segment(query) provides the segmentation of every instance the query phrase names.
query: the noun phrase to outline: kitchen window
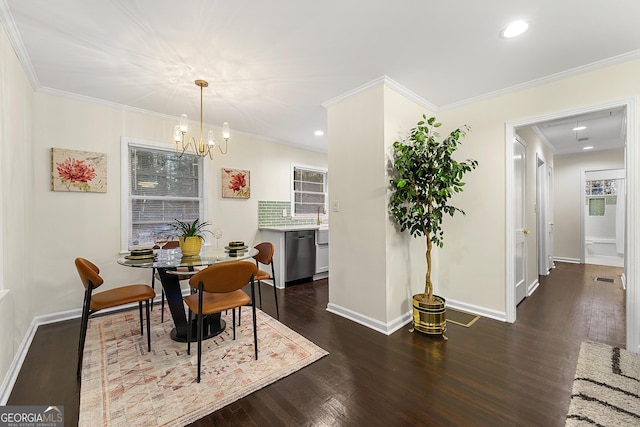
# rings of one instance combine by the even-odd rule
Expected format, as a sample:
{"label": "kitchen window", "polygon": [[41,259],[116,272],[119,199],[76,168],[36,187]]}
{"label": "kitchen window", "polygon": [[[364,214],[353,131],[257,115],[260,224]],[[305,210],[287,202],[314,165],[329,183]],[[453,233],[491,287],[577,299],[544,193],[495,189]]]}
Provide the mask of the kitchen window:
{"label": "kitchen window", "polygon": [[125,178],[126,186],[122,193],[127,195],[127,201],[122,205],[126,207],[126,215],[123,211],[123,228],[126,233],[122,240],[127,249],[132,246],[153,244],[154,235],[160,233],[170,235],[173,231],[170,225],[175,219],[190,221],[203,217],[202,159],[186,154],[179,158],[175,152],[153,146],[129,143],[123,148],[127,154],[125,161],[128,172]]}
{"label": "kitchen window", "polygon": [[327,185],[327,170],[325,169],[296,165],[292,165],[291,212],[293,216],[313,216],[317,215],[319,208],[321,213],[326,213]]}

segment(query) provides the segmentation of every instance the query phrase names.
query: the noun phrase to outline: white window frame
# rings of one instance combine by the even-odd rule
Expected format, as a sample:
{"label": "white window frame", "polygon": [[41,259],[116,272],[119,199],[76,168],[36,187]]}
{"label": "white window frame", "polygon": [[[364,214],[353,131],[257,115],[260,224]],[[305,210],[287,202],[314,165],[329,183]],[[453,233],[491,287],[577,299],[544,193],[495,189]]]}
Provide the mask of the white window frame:
{"label": "white window frame", "polygon": [[[131,225],[130,210],[130,197],[129,148],[131,146],[167,151],[169,153],[175,153],[174,148],[164,143],[128,137],[122,137],[121,140],[121,238],[121,253],[125,253],[129,251],[129,230]],[[199,158],[200,163],[199,172],[199,204],[200,217],[203,221],[207,216],[208,211],[205,200],[205,194],[208,194],[208,187],[203,177],[208,176],[208,163]]]}
{"label": "white window frame", "polygon": [[315,166],[304,165],[304,164],[291,163],[290,176],[290,207],[291,217],[302,218],[314,218],[318,215],[316,213],[300,214],[296,214],[295,207],[296,202],[295,201],[294,178],[294,173],[296,169],[300,169],[313,172],[318,172],[324,174],[324,214],[328,213],[327,205],[328,201],[328,169]]}

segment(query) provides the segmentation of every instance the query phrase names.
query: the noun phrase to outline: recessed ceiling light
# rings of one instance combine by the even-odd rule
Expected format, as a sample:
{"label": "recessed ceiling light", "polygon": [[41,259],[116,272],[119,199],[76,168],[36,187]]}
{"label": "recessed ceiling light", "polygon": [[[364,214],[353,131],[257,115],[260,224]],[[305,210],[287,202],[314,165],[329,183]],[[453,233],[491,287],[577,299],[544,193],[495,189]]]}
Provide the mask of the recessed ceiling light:
{"label": "recessed ceiling light", "polygon": [[594,148],[593,146],[586,146],[581,149],[585,150],[590,150]]}
{"label": "recessed ceiling light", "polygon": [[325,133],[321,130],[316,130],[314,133],[314,135],[319,136],[323,136],[324,134]]}
{"label": "recessed ceiling light", "polygon": [[574,131],[578,131],[586,129],[586,126],[576,126],[578,127],[574,127],[572,130]]}
{"label": "recessed ceiling light", "polygon": [[528,29],[528,25],[525,21],[519,20],[511,23],[507,26],[508,27],[501,32],[501,37],[506,38],[511,38],[516,37],[520,35]]}

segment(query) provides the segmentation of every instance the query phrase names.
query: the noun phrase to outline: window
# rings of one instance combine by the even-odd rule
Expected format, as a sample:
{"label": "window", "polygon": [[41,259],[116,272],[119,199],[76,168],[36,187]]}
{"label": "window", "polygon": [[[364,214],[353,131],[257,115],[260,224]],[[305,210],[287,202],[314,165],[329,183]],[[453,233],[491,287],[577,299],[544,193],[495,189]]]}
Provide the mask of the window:
{"label": "window", "polygon": [[586,202],[588,205],[589,216],[605,216],[606,210],[606,205],[615,205],[617,201],[616,179],[603,179],[599,180],[587,180],[585,187]]}
{"label": "window", "polygon": [[326,169],[322,169],[304,166],[292,165],[292,187],[291,208],[292,216],[311,216],[316,215],[320,206],[322,207],[321,212],[326,212],[327,184],[327,173]]}
{"label": "window", "polygon": [[605,216],[605,201],[604,197],[597,197],[595,198],[589,198],[588,200],[589,212],[589,216]]}
{"label": "window", "polygon": [[202,197],[202,160],[186,154],[180,159],[174,152],[154,147],[129,143],[126,148],[128,172],[127,187],[127,235],[125,240],[127,247],[152,243],[154,234],[163,233],[171,234],[172,230],[169,224],[175,219],[191,221],[202,217],[203,202]]}

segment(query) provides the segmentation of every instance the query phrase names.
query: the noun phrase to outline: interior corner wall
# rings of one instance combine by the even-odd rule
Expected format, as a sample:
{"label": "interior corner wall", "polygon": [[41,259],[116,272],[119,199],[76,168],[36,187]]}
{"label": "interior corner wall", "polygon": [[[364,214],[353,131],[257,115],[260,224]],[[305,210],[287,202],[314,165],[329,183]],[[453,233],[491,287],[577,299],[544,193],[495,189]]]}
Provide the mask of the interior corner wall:
{"label": "interior corner wall", "polygon": [[582,241],[581,227],[582,221],[581,214],[581,205],[584,201],[584,190],[582,186],[582,174],[584,170],[615,169],[624,168],[624,150],[620,149],[601,152],[582,153],[577,155],[556,157],[554,164],[554,256],[559,258],[579,261],[581,259]]}
{"label": "interior corner wall", "polygon": [[386,319],[386,273],[385,269],[386,195],[384,137],[384,99],[382,86],[375,86],[334,103],[327,107],[329,178],[330,239],[329,304],[340,311],[351,312],[375,321],[384,323]]}
{"label": "interior corner wall", "polygon": [[31,119],[33,114],[33,90],[8,39],[3,27],[0,26],[0,222],[0,257],[0,290],[9,290],[0,301],[0,385],[5,377],[23,338],[32,321],[32,302],[28,279],[28,271],[33,268],[32,258],[27,255],[32,247],[31,242],[39,242],[32,230],[32,190],[33,180]]}
{"label": "interior corner wall", "polygon": [[[412,295],[424,292],[426,269],[426,237],[414,238],[406,231],[401,233],[387,213],[386,224],[386,324],[397,324],[408,318],[412,310]],[[406,97],[392,89],[385,86],[384,91],[384,142],[385,164],[389,164],[392,158],[394,141],[404,140],[423,115],[432,116],[433,112]],[[432,253],[432,279],[438,278],[438,248],[434,246]],[[385,184],[388,193],[390,177],[387,173]],[[388,213],[388,194],[385,201],[385,208]],[[437,282],[435,289],[437,293]]]}

